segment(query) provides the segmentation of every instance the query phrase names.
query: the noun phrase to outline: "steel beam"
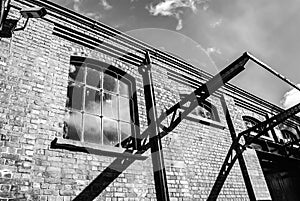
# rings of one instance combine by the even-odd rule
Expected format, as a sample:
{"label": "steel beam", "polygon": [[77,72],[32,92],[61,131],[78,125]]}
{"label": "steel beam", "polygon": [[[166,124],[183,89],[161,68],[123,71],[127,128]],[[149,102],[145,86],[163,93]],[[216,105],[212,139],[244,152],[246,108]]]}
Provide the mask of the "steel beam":
{"label": "steel beam", "polygon": [[[244,53],[243,55],[212,78],[206,83],[202,85],[193,92],[188,96],[183,99],[172,107],[166,111],[159,117],[155,123],[151,123],[139,137],[144,141],[144,143],[140,150],[137,151],[136,154],[141,155],[145,152],[152,147],[152,143],[156,138],[160,139],[165,136],[173,130],[181,121],[185,117],[199,104],[195,101],[200,95],[201,99],[198,101],[204,100],[210,95],[229,81],[243,70],[245,69],[244,66],[249,59],[247,53]],[[81,192],[73,201],[82,201],[80,200],[90,201],[94,200],[99,194],[117,178],[136,160],[132,157],[124,159],[124,157],[118,157]],[[179,114],[176,119],[176,113],[181,106],[189,102],[192,103],[186,110]],[[169,126],[167,127],[162,126],[162,121],[166,119],[168,115],[172,115],[172,120]],[[158,135],[153,135],[152,132],[157,129],[157,125],[163,128],[163,131],[158,133]],[[152,138],[152,142],[147,143],[147,139],[150,135],[151,134]],[[131,139],[125,139],[124,142],[125,143],[132,141]]]}
{"label": "steel beam", "polygon": [[[249,198],[251,201],[255,201],[256,200],[253,188],[251,182],[250,178],[246,165],[245,160],[242,154],[239,154],[243,151],[241,149],[238,145],[235,149],[236,153],[238,153],[239,155],[238,159],[241,170],[246,187],[248,194]],[[227,124],[228,125],[232,140],[233,141],[235,141],[237,137],[236,134],[235,130],[230,114],[229,110],[227,106],[226,101],[224,96],[222,96],[221,99],[222,108],[223,108]]]}
{"label": "steel beam", "polygon": [[[212,94],[221,87],[237,75],[245,69],[244,65],[248,62],[249,58],[246,52],[244,54],[217,74],[204,84],[199,87],[180,101],[175,104],[164,112],[162,112],[160,116],[157,120],[157,123],[162,130],[156,137],[161,138],[168,134],[177,127],[182,120],[186,118],[189,113],[196,107],[197,107],[199,103],[205,100]],[[143,133],[140,138],[144,141],[142,148],[145,150],[151,147],[150,143],[146,143],[147,138],[150,134],[152,129],[154,129],[150,127],[155,126],[151,124]],[[172,117],[169,125],[167,126],[163,125],[162,123],[168,116]],[[190,105],[187,107],[182,107],[187,104]]]}
{"label": "steel beam", "polygon": [[[237,137],[233,142],[228,152],[215,182],[207,200],[210,201],[215,201],[217,198],[225,182],[228,175],[229,175],[230,171],[238,158],[240,157],[248,145],[249,146],[255,140],[256,140],[265,133],[286,120],[299,112],[300,112],[300,103],[270,118],[263,122],[261,122],[254,126],[240,133]],[[246,141],[242,144],[240,144],[240,139],[245,136],[249,136],[252,131],[253,131],[259,134],[257,134],[252,138],[248,141]],[[239,152],[235,151],[238,147],[241,151]]]}
{"label": "steel beam", "polygon": [[300,91],[300,89],[296,84],[292,82],[288,79],[279,73],[277,72],[265,63],[261,61],[257,58],[251,54],[249,53],[246,54],[249,56],[250,60],[251,60],[275,76],[279,78],[291,86],[299,91]]}
{"label": "steel beam", "polygon": [[11,0],[0,0],[0,31],[2,31],[4,23],[7,17],[11,6],[10,3]]}
{"label": "steel beam", "polygon": [[154,92],[152,75],[151,72],[151,58],[149,53],[147,50],[144,65],[139,68],[139,71],[143,78],[144,92],[146,109],[147,119],[148,125],[150,129],[149,131],[150,133],[149,137],[150,137],[151,150],[151,154],[153,169],[155,185],[156,192],[156,196],[157,200],[162,201],[169,201],[169,197],[168,190],[166,174],[162,149],[161,138],[154,138],[159,132],[159,128],[157,120],[157,112]]}

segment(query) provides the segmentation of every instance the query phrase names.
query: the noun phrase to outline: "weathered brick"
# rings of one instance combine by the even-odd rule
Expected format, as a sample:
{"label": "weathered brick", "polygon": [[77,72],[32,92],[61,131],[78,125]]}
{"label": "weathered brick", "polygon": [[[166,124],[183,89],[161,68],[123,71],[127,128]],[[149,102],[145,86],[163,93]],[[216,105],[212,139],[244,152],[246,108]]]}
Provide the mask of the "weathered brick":
{"label": "weathered brick", "polygon": [[[51,143],[56,137],[61,138],[65,131],[64,125],[66,110],[67,95],[69,79],[70,57],[75,56],[87,57],[116,67],[135,79],[136,90],[139,127],[134,128],[143,132],[147,127],[146,108],[143,83],[143,79],[138,70],[140,66],[126,62],[127,56],[112,56],[118,52],[131,53],[128,58],[135,57],[138,61],[145,56],[140,42],[129,42],[130,38],[122,34],[117,34],[112,30],[94,21],[84,18],[84,23],[80,22],[81,16],[71,17],[62,16],[62,12],[67,16],[69,12],[53,7],[50,14],[46,16],[47,20],[31,19],[25,30],[21,32],[16,32],[11,40],[2,38],[0,42],[0,131],[9,141],[0,141],[1,152],[0,167],[0,188],[3,192],[3,200],[12,199],[21,200],[70,201],[94,180],[98,184],[93,189],[98,191],[99,185],[103,182],[109,186],[99,196],[98,200],[118,201],[143,200],[147,201],[156,200],[152,163],[150,157],[144,161],[136,161],[113,182],[109,185],[109,178],[121,170],[121,165],[110,166],[110,171],[104,171],[116,157],[107,156],[102,150],[98,154],[90,153],[91,149],[81,150],[75,150],[74,145],[66,145],[66,149],[59,147],[53,148]],[[217,126],[211,120],[190,118],[185,119],[167,136],[162,141],[170,200],[206,200],[228,149],[232,141],[219,95],[211,96],[207,100],[216,106],[220,120]],[[193,91],[195,86],[206,81],[207,74],[199,69],[181,62],[171,62],[172,58],[156,50],[150,50],[158,55],[152,55],[152,65],[151,70],[157,109],[159,114],[180,100],[180,94],[187,94]],[[241,117],[245,114],[263,120],[263,116],[251,110],[257,107],[269,112],[274,108],[271,104],[256,100],[253,96],[233,87],[234,90],[222,89],[229,95],[226,100],[236,131],[240,132],[246,128]],[[220,200],[248,200],[248,196],[240,169],[237,163],[232,170],[220,194]],[[266,198],[269,196],[264,180],[258,160],[250,160],[251,170],[257,174],[254,180],[255,186],[261,187],[258,193]],[[12,2],[20,8],[27,7],[27,0]],[[250,107],[246,108],[235,103],[235,99],[240,98],[238,92],[242,92],[240,102]],[[88,43],[99,44],[99,48],[90,48]],[[18,11],[10,11],[12,16],[19,17]],[[100,181],[95,180],[101,172],[104,179]],[[169,125],[171,121],[171,117],[162,123]],[[7,172],[1,171],[4,167],[12,170]],[[95,145],[94,149],[98,149],[102,145]],[[65,32],[73,33],[64,37]],[[93,28],[89,27],[87,23],[93,24]],[[102,48],[103,44],[110,48]],[[9,187],[12,194],[7,193]],[[118,130],[124,129],[119,125]],[[118,159],[123,163],[127,161]],[[30,5],[35,3],[30,0]],[[260,170],[259,174],[254,170]]]}

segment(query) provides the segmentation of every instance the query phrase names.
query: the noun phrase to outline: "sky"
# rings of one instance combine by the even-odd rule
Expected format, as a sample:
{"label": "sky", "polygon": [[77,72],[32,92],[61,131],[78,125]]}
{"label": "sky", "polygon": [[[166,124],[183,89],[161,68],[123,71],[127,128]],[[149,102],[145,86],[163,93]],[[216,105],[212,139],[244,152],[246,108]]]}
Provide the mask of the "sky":
{"label": "sky", "polygon": [[[300,25],[300,0],[294,0],[216,0],[50,0],[56,3],[96,20],[104,23],[161,49],[179,56],[185,60],[210,73],[215,74],[237,58],[244,52],[248,51],[296,84],[300,87]],[[231,83],[281,107],[286,108],[300,102],[300,92],[299,92],[253,63],[249,62],[245,71],[239,74]]]}

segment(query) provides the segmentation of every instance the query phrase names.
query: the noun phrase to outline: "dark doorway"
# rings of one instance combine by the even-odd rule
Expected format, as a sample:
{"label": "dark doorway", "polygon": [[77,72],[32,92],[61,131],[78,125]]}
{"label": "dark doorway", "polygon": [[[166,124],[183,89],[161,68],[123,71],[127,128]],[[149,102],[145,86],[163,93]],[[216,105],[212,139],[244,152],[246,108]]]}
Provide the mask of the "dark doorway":
{"label": "dark doorway", "polygon": [[296,201],[300,200],[300,160],[285,157],[265,152],[257,151],[266,181],[273,201]]}

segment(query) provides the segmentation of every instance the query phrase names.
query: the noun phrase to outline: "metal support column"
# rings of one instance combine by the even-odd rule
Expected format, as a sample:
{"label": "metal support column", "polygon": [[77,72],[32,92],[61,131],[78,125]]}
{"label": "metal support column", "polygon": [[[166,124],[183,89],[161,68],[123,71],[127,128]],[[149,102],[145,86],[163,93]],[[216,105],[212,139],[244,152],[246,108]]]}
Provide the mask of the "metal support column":
{"label": "metal support column", "polygon": [[[279,140],[275,132],[274,128],[273,127],[270,131],[274,140],[275,143],[279,143]],[[266,114],[266,120],[270,119],[271,116],[268,114]]]}
{"label": "metal support column", "polygon": [[[226,179],[230,172],[234,164],[246,148],[248,146],[253,142],[263,135],[265,133],[286,120],[299,112],[300,112],[300,103],[278,114],[263,122],[261,122],[254,126],[240,133],[234,141],[231,146],[228,152],[224,162],[220,170],[216,180],[211,191],[207,200],[210,201],[215,201],[217,198],[221,189],[225,183]],[[245,143],[240,142],[241,137],[245,136],[249,136],[252,131],[259,133],[257,134],[252,138],[248,141],[244,142]],[[240,147],[241,152],[236,152],[236,147]],[[263,128],[262,130],[260,129]]]}
{"label": "metal support column", "polygon": [[[236,153],[239,155],[238,159],[242,174],[246,187],[250,201],[254,201],[256,200],[253,188],[251,182],[250,178],[246,165],[245,160],[242,154],[240,154],[244,151],[242,151],[240,146],[236,146],[235,149]],[[233,123],[230,115],[229,110],[226,103],[224,95],[222,96],[221,97],[221,102],[225,116],[227,124],[228,125],[232,140],[233,141],[235,141],[237,137]]]}
{"label": "metal support column", "polygon": [[143,66],[138,69],[143,78],[144,91],[146,110],[150,136],[149,142],[151,145],[151,156],[152,160],[154,177],[156,193],[157,200],[162,201],[169,201],[168,189],[165,169],[161,142],[161,138],[155,136],[159,134],[159,127],[157,119],[157,112],[156,108],[154,91],[152,78],[151,71],[151,60],[149,52],[147,50],[145,60]]}

